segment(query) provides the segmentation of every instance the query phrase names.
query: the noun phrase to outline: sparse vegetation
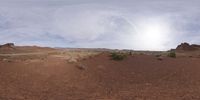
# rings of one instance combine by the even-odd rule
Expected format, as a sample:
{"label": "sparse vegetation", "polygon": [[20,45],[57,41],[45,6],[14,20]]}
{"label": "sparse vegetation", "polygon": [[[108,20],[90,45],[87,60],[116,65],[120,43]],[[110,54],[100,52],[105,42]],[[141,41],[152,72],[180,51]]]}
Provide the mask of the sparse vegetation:
{"label": "sparse vegetation", "polygon": [[176,58],[176,53],[174,51],[170,51],[168,54],[168,57],[175,58]]}
{"label": "sparse vegetation", "polygon": [[111,53],[111,56],[112,60],[121,61],[119,60],[123,60],[128,56],[126,54],[118,52],[115,52]]}
{"label": "sparse vegetation", "polygon": [[[190,100],[191,98],[198,99],[200,90],[195,90],[199,81],[197,76],[200,76],[199,69],[200,51],[178,51],[174,50],[166,51],[141,51],[127,50],[93,49],[72,48],[50,49],[34,47],[17,47],[17,49],[5,50],[4,49],[0,50],[0,92],[4,96],[0,96],[1,100],[6,100],[11,97],[12,100],[25,99],[35,100],[42,99],[46,100],[51,99],[59,99],[61,95],[63,99],[68,99],[72,100],[77,99],[81,99],[86,100],[90,99],[94,100],[99,98],[104,99],[134,100],[143,100],[148,97],[150,100],[159,99],[161,100],[168,96],[172,100],[176,100],[178,95],[182,96],[177,98]],[[185,87],[185,85],[190,85],[190,88],[178,88],[181,87]],[[184,96],[186,90],[191,92]],[[190,82],[184,85],[185,80]],[[198,93],[194,94],[193,90]],[[32,94],[28,93],[33,90]],[[28,94],[28,96],[22,95],[24,94]],[[57,95],[50,96],[55,93]],[[33,83],[34,86],[29,86]],[[141,91],[142,88],[146,91]],[[163,86],[167,84],[167,87]],[[137,95],[142,93],[142,95]],[[22,50],[18,49],[22,48]]]}

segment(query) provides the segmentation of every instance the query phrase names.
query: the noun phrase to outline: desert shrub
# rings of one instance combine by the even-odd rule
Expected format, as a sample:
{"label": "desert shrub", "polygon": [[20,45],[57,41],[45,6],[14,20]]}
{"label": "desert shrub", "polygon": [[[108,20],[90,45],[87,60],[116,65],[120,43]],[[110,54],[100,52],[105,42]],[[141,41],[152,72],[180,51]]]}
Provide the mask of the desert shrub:
{"label": "desert shrub", "polygon": [[168,57],[175,58],[176,58],[176,53],[172,51],[168,53]]}
{"label": "desert shrub", "polygon": [[112,54],[110,55],[112,60],[114,60],[118,61],[122,60],[126,58],[126,54],[122,53],[112,52],[114,53],[110,53]]}

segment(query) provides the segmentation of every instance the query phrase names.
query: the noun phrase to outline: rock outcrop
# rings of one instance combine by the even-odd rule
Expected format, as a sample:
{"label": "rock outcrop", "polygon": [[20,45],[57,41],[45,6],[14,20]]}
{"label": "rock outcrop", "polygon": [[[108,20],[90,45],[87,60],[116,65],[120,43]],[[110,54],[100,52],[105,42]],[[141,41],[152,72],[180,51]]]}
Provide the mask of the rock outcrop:
{"label": "rock outcrop", "polygon": [[13,48],[15,46],[14,43],[7,43],[3,45],[0,45],[0,48]]}
{"label": "rock outcrop", "polygon": [[3,45],[0,45],[0,51],[3,52],[9,52],[15,50],[15,46],[14,43],[7,43]]}
{"label": "rock outcrop", "polygon": [[192,44],[191,46],[190,44],[185,42],[186,43],[181,43],[181,44],[177,46],[176,51],[191,51],[200,50],[200,45]]}

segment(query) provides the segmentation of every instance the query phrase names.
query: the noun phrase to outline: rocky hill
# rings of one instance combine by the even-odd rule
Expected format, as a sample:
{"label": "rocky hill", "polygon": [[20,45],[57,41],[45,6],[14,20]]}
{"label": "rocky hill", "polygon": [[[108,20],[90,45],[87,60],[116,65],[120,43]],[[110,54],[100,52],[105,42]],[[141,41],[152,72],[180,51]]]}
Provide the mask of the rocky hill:
{"label": "rocky hill", "polygon": [[24,53],[39,52],[45,51],[56,50],[53,48],[46,47],[32,46],[15,46],[14,43],[5,43],[7,44],[0,45],[0,52],[1,54],[14,53]]}
{"label": "rocky hill", "polygon": [[3,45],[0,45],[0,51],[6,51],[4,52],[13,51],[15,50],[15,46],[14,43],[7,43]]}
{"label": "rocky hill", "polygon": [[186,43],[181,43],[181,44],[177,46],[176,51],[193,51],[200,50],[200,45],[192,44],[191,46],[190,44],[185,42]]}
{"label": "rocky hill", "polygon": [[0,48],[13,48],[15,46],[14,43],[7,43],[3,45],[0,45]]}

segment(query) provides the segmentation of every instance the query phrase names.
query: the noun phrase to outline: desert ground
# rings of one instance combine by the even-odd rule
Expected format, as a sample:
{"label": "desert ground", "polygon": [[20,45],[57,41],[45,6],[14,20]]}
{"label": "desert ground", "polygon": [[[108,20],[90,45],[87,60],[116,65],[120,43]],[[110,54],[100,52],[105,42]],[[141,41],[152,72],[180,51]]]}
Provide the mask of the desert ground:
{"label": "desert ground", "polygon": [[[175,58],[167,56],[168,52],[166,51],[161,52],[145,51],[131,51],[125,50],[93,49],[76,49],[54,48],[31,46],[23,46],[5,45],[0,47],[0,100],[200,100],[200,51],[188,49],[183,43],[182,46],[177,49]],[[122,60],[118,61],[111,59],[111,52],[123,52],[127,56]]]}

